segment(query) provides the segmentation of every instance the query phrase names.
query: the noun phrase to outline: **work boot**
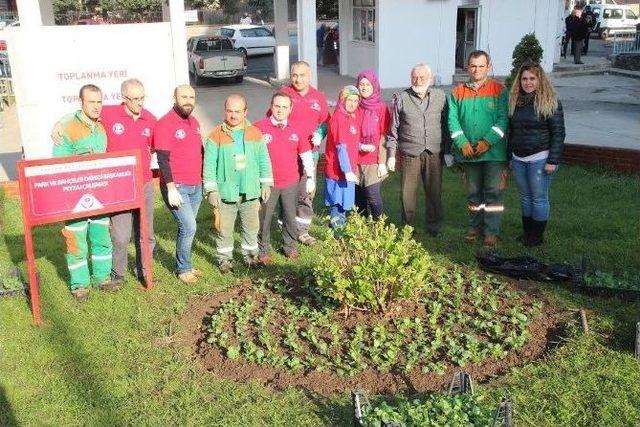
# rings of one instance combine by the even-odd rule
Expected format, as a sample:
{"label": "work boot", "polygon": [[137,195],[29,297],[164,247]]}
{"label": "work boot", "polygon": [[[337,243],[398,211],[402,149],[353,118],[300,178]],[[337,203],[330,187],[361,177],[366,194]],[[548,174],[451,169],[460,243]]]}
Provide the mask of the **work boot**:
{"label": "work boot", "polygon": [[547,222],[548,221],[537,221],[532,219],[531,232],[529,241],[524,246],[531,247],[540,246],[543,242],[543,237]]}
{"label": "work boot", "polygon": [[497,236],[492,234],[487,234],[484,236],[483,243],[483,247],[487,249],[492,249],[493,247],[494,249],[497,244]]}
{"label": "work boot", "polygon": [[272,258],[270,254],[262,254],[258,256],[258,262],[262,265],[267,265],[272,263]]}
{"label": "work boot", "polygon": [[192,268],[191,271],[192,274],[199,278],[204,276],[204,273],[198,269]]}
{"label": "work boot", "polygon": [[120,276],[113,275],[101,283],[96,286],[101,290],[108,291],[117,291],[121,289],[124,283],[124,278]]}
{"label": "work boot", "polygon": [[227,273],[231,272],[233,269],[233,265],[231,261],[229,260],[224,260],[220,262],[219,267],[220,272],[224,274]]}
{"label": "work boot", "polygon": [[473,242],[477,240],[481,235],[481,233],[479,230],[471,228],[466,233],[463,238],[467,242]]}
{"label": "work boot", "polygon": [[287,258],[292,259],[296,259],[300,257],[300,255],[298,251],[294,249],[288,251],[284,251],[284,254]]}
{"label": "work boot", "polygon": [[316,243],[316,239],[313,237],[308,233],[304,233],[300,235],[298,239],[301,243],[305,245],[310,246],[314,245]]}
{"label": "work boot", "polygon": [[76,301],[81,302],[85,302],[88,300],[89,290],[88,288],[78,288],[71,291],[71,292]]}
{"label": "work boot", "polygon": [[532,217],[524,216],[522,216],[522,224],[523,234],[518,237],[517,240],[521,243],[526,246],[530,238],[531,233]]}
{"label": "work boot", "polygon": [[197,276],[190,271],[186,271],[188,272],[181,273],[177,275],[178,279],[183,282],[188,284],[192,284],[196,282],[198,280]]}

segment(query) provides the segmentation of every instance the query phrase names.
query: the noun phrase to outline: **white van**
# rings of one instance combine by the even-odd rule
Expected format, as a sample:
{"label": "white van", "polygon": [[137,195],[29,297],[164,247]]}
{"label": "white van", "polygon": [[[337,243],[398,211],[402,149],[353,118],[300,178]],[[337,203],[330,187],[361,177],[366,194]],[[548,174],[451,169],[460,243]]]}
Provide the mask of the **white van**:
{"label": "white van", "polygon": [[636,26],[640,21],[638,17],[632,9],[626,6],[620,5],[610,5],[592,5],[591,8],[596,17],[596,23],[594,30],[603,40],[614,34],[625,33],[634,33],[636,30]]}

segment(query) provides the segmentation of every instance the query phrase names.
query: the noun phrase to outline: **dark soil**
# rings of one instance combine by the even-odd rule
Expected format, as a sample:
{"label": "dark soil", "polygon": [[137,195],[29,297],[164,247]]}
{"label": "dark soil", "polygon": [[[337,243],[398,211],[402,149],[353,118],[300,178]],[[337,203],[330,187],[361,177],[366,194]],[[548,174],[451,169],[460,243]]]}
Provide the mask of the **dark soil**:
{"label": "dark soil", "polygon": [[[531,321],[528,328],[531,338],[523,347],[510,352],[502,359],[488,359],[480,363],[463,367],[450,366],[444,374],[431,373],[423,374],[418,368],[406,373],[402,371],[381,372],[371,367],[361,373],[351,377],[340,376],[330,372],[306,371],[295,373],[268,365],[257,365],[240,359],[234,360],[229,359],[216,347],[206,342],[206,325],[212,313],[224,303],[230,299],[254,298],[256,292],[252,287],[251,282],[247,282],[239,286],[220,293],[194,298],[190,303],[181,322],[181,333],[177,340],[190,347],[194,358],[199,360],[205,368],[217,377],[242,381],[255,381],[278,390],[297,386],[326,396],[359,388],[375,394],[414,393],[443,390],[448,387],[452,374],[463,369],[471,374],[475,382],[482,382],[507,372],[511,367],[520,366],[542,357],[547,349],[555,342],[563,324],[563,315],[548,303],[534,282],[516,282],[512,285],[523,293],[523,302],[538,301],[542,303],[541,315]],[[402,318],[422,314],[416,304],[409,302],[407,307],[397,307],[386,315],[370,316],[363,313],[355,313],[345,320],[340,316],[335,317],[341,327],[347,327],[370,317],[369,322],[373,322],[381,316],[397,317],[400,312]]]}

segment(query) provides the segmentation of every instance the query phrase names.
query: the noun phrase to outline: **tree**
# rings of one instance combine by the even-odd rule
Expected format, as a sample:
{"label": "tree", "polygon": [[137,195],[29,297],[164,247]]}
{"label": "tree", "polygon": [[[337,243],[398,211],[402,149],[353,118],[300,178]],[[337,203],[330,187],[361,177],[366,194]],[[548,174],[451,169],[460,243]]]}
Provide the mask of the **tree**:
{"label": "tree", "polygon": [[239,4],[240,2],[236,0],[220,0],[219,2],[221,8],[226,15],[236,15],[239,11]]}
{"label": "tree", "polygon": [[338,0],[317,0],[316,5],[318,19],[327,20],[338,20]]}
{"label": "tree", "polygon": [[534,33],[529,33],[524,36],[519,43],[515,46],[512,57],[512,69],[510,74],[505,83],[508,88],[510,88],[517,73],[524,62],[533,62],[539,65],[543,57],[543,50]]}

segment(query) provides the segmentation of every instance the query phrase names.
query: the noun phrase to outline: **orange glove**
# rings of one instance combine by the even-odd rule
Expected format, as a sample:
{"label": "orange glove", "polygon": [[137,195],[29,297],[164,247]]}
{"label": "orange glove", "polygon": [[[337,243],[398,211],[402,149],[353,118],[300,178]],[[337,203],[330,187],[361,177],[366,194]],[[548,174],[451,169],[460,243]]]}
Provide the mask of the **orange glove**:
{"label": "orange glove", "polygon": [[462,146],[460,150],[464,157],[466,158],[473,157],[474,155],[474,150],[472,146],[468,141],[467,143],[466,143]]}
{"label": "orange glove", "polygon": [[480,156],[486,152],[491,148],[491,146],[488,142],[484,140],[480,140],[477,144],[475,148],[475,154],[476,156]]}

